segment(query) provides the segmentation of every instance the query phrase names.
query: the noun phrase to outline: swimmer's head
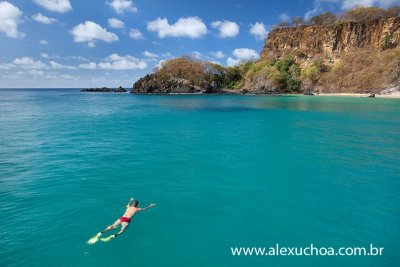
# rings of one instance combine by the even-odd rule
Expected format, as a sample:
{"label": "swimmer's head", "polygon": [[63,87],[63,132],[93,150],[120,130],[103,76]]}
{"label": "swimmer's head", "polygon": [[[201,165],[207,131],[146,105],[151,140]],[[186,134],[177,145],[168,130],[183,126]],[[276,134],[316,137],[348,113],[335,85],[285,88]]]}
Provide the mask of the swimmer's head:
{"label": "swimmer's head", "polygon": [[139,203],[137,200],[134,200],[133,205],[135,207],[137,207]]}

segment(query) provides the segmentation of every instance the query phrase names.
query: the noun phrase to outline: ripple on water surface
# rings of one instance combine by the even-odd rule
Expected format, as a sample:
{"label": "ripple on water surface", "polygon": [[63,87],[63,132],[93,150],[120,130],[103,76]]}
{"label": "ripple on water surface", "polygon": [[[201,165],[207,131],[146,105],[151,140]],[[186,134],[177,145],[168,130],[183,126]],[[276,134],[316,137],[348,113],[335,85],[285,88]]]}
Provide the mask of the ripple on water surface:
{"label": "ripple on water surface", "polygon": [[[397,251],[399,246],[400,204],[399,193],[400,101],[393,99],[373,99],[329,97],[278,97],[213,95],[137,96],[126,94],[82,94],[77,90],[0,90],[0,266],[111,266],[128,263],[145,266],[394,266],[400,261]],[[385,247],[384,257],[287,258],[281,257],[231,257],[229,247],[238,245],[270,246],[276,243],[289,246],[315,244],[321,246],[367,246],[371,243]],[[123,211],[125,203],[132,195],[139,200],[141,205],[158,202],[155,208],[138,215],[124,235],[109,243],[88,247],[85,243],[89,237],[117,219]]]}

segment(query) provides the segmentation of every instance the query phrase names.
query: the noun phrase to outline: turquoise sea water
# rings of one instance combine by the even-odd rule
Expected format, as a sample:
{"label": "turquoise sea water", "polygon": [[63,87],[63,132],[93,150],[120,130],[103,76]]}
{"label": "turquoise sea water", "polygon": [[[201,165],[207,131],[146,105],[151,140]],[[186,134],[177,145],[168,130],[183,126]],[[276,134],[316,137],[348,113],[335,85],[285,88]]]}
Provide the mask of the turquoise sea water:
{"label": "turquoise sea water", "polygon": [[[137,96],[126,94],[83,94],[76,90],[0,90],[0,266],[286,266],[400,266],[400,100],[335,97],[194,95],[156,96]],[[273,246],[277,243],[287,246],[367,246],[371,243],[384,248],[383,256],[311,257],[280,256],[236,257],[231,255],[230,246]],[[156,201],[157,207],[136,216],[125,233],[109,243],[99,243],[90,247],[85,244],[88,238],[121,216],[124,206],[132,195],[144,206]]]}

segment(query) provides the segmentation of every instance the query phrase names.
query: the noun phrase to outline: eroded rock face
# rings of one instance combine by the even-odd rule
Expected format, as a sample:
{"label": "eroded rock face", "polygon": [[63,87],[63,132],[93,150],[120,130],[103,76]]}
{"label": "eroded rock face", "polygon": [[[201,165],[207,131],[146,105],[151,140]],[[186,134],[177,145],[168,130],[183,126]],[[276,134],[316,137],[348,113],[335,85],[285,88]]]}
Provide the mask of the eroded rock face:
{"label": "eroded rock face", "polygon": [[276,86],[272,85],[270,81],[256,77],[254,77],[250,84],[252,85],[250,86],[245,86],[245,87],[241,89],[241,93],[246,94],[277,94],[284,93],[283,91],[278,89]]}
{"label": "eroded rock face", "polygon": [[317,56],[329,63],[334,63],[339,59],[342,52],[350,51],[359,48],[373,47],[379,50],[396,47],[400,47],[400,16],[394,18],[377,20],[372,22],[363,23],[359,22],[345,22],[335,25],[329,26],[317,25],[303,26],[291,28],[279,28],[272,31],[269,35],[266,43],[260,55],[261,59],[266,59],[277,58],[289,54],[295,56],[298,61],[305,62]]}
{"label": "eroded rock face", "polygon": [[136,94],[162,94],[185,93],[200,93],[205,91],[207,89],[191,84],[188,80],[180,78],[160,79],[154,74],[149,74],[142,78],[137,81],[133,86],[131,93]]}

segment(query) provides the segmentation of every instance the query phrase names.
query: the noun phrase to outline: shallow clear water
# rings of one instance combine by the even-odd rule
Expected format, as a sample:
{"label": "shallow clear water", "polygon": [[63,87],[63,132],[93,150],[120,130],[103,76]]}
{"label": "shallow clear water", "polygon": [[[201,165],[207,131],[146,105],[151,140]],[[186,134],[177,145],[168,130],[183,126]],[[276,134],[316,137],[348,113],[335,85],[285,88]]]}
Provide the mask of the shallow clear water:
{"label": "shallow clear water", "polygon": [[[83,94],[76,90],[0,90],[0,266],[299,266],[398,266],[400,262],[400,164],[400,99],[287,96],[283,97],[210,95],[138,96],[126,94]],[[276,243],[288,246],[316,245],[321,246],[367,246],[371,243],[385,247],[383,257],[233,257],[229,249],[233,246],[272,246]],[[126,233],[109,243],[99,243],[90,247],[85,244],[88,238],[118,218],[130,196],[135,196],[144,206],[156,201],[155,208],[137,215]]]}

